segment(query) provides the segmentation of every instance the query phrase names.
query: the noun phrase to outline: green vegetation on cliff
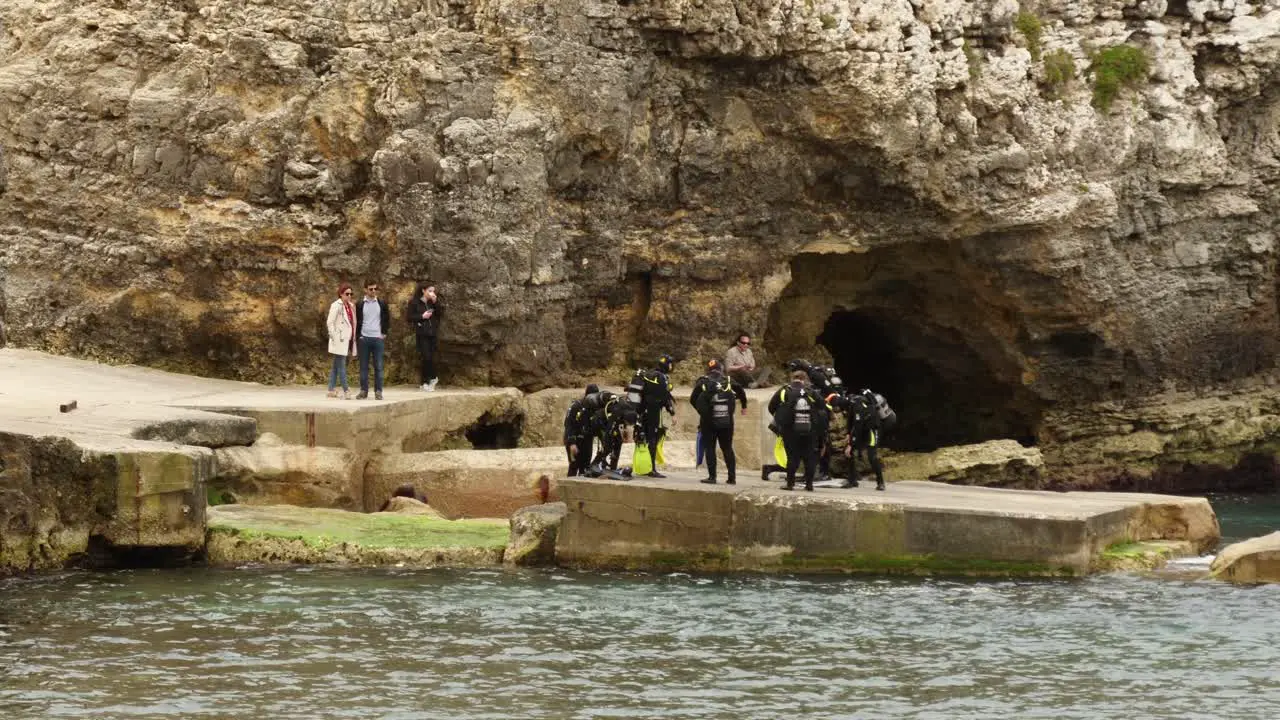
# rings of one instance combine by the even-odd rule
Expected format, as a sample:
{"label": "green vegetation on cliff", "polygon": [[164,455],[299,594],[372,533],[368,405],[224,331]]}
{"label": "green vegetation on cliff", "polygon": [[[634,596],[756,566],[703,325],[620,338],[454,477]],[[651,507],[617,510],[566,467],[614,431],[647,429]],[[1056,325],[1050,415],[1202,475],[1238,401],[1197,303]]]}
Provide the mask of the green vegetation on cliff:
{"label": "green vegetation on cliff", "polygon": [[1143,50],[1132,45],[1122,44],[1105,48],[1094,53],[1090,70],[1094,80],[1093,105],[1104,112],[1110,109],[1115,97],[1121,89],[1135,87],[1145,81],[1149,68],[1149,59]]}
{"label": "green vegetation on cliff", "polygon": [[1034,13],[1022,12],[1017,15],[1014,22],[1014,26],[1023,36],[1033,61],[1039,61],[1041,57],[1042,22]]}

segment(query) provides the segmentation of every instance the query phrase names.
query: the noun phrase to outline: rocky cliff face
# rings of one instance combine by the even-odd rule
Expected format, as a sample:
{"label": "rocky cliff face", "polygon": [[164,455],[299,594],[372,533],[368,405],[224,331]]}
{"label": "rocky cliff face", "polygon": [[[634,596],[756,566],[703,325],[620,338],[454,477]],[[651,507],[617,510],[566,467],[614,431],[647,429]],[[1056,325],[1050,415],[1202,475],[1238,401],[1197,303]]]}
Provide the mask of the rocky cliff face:
{"label": "rocky cliff face", "polygon": [[[445,381],[543,386],[611,371],[665,349],[687,359],[721,351],[740,328],[754,333],[767,360],[828,354],[852,382],[879,387],[893,398],[917,444],[1044,435],[1045,409],[1076,401],[1113,400],[1234,381],[1272,367],[1277,350],[1275,236],[1280,9],[1232,0],[994,1],[640,0],[626,2],[479,0],[7,0],[0,9],[0,317],[10,344],[248,379],[313,380],[324,370],[323,313],[338,282],[377,278],[399,312],[416,280],[437,281],[449,303],[443,348]],[[391,352],[393,374],[409,379],[412,357],[403,332]]]}

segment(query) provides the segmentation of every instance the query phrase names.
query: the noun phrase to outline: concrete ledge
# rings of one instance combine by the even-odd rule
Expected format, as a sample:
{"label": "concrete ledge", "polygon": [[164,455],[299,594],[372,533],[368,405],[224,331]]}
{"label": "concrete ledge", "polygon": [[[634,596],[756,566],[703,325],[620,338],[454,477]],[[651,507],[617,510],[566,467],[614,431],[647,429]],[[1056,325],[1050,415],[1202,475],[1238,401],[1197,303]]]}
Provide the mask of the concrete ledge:
{"label": "concrete ledge", "polygon": [[[1013,576],[1082,575],[1095,569],[1095,559],[1105,548],[1120,543],[1183,536],[1187,549],[1216,543],[1217,525],[1206,500],[1143,495],[1069,494],[962,487],[926,482],[901,482],[882,493],[867,489],[823,489],[816,493],[788,492],[758,482],[703,487],[684,474],[663,481],[638,480],[627,483],[576,478],[560,480],[560,492],[568,511],[557,541],[557,559],[565,565],[599,568],[837,572],[897,572]],[[1178,512],[1151,510],[1173,506]]]}
{"label": "concrete ledge", "polygon": [[522,423],[521,394],[514,388],[463,390],[444,390],[428,393],[412,388],[386,388],[384,401],[326,399],[322,390],[315,388],[264,388],[246,392],[212,394],[182,401],[184,407],[253,418],[260,433],[274,433],[284,444],[344,448],[363,455],[377,452],[386,454],[472,448],[464,433],[475,424]]}

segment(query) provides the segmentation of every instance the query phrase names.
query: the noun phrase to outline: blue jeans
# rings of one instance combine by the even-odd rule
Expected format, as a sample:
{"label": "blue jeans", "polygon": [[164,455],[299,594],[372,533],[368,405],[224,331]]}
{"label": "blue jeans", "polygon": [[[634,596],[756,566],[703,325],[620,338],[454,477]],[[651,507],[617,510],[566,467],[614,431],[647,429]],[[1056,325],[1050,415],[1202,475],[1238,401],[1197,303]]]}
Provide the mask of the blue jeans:
{"label": "blue jeans", "polygon": [[348,391],[347,365],[347,355],[342,355],[330,354],[332,362],[328,384],[328,390],[333,391],[340,383],[344,391]]}
{"label": "blue jeans", "polygon": [[367,394],[369,387],[369,370],[370,356],[372,356],[374,368],[374,387],[376,393],[381,393],[383,389],[384,349],[385,344],[382,338],[363,337],[359,338],[358,347],[360,374],[360,382],[361,392]]}

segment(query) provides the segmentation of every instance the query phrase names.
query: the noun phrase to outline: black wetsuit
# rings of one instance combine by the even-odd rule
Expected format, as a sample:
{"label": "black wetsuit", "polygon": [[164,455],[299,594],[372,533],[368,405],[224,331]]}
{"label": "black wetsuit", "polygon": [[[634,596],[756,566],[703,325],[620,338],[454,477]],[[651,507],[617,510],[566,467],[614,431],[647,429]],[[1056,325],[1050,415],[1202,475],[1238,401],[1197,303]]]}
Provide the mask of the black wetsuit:
{"label": "black wetsuit", "polygon": [[623,431],[626,426],[635,424],[637,417],[634,407],[623,398],[615,396],[611,393],[600,393],[609,396],[600,408],[593,413],[592,424],[595,434],[601,443],[600,450],[592,460],[592,465],[602,465],[607,462],[607,468],[616,471],[623,446]]}
{"label": "black wetsuit", "polygon": [[718,443],[725,460],[728,484],[736,484],[736,456],[733,447],[734,421],[733,403],[729,404],[727,416],[715,417],[716,410],[713,406],[715,395],[723,389],[733,394],[744,411],[747,405],[746,391],[738,382],[718,373],[713,373],[698,379],[689,398],[690,403],[700,415],[699,429],[703,455],[708,468],[708,478],[704,482],[715,483],[717,470],[716,447]]}
{"label": "black wetsuit", "polygon": [[646,443],[653,461],[653,470],[649,475],[661,477],[657,470],[657,447],[662,435],[661,420],[661,413],[665,410],[674,415],[675,411],[671,384],[666,374],[657,368],[642,373],[643,390],[639,409],[639,427],[641,434],[637,441]]}
{"label": "black wetsuit", "polygon": [[856,395],[847,400],[845,412],[849,430],[849,444],[850,472],[845,487],[856,487],[859,477],[857,459],[864,448],[867,452],[868,461],[876,476],[878,490],[885,490],[882,464],[878,456],[878,451],[881,429],[880,417],[873,403],[862,395]]}
{"label": "black wetsuit", "polygon": [[[828,426],[828,416],[825,402],[810,389],[798,382],[794,382],[776,395],[782,398],[778,404],[779,409],[786,407],[790,410],[781,417],[775,416],[787,455],[786,480],[786,489],[793,489],[796,472],[803,462],[804,468],[804,480],[806,490],[812,490],[814,477],[817,468],[818,452],[824,435]],[[791,417],[785,416],[795,414],[790,408],[802,392],[809,405],[811,424],[808,432],[801,432],[796,429]]]}
{"label": "black wetsuit", "polygon": [[583,399],[573,400],[567,411],[564,420],[564,435],[563,439],[569,465],[568,476],[585,475],[590,463],[594,442],[591,424],[591,413]]}

